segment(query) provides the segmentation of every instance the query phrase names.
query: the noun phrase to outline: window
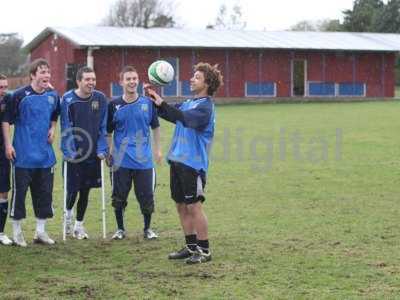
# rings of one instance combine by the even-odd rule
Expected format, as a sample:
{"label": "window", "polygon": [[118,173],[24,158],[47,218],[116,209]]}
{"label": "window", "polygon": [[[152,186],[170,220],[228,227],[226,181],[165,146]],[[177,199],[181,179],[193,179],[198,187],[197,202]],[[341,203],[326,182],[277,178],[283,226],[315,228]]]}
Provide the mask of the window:
{"label": "window", "polygon": [[245,85],[245,96],[257,96],[259,97],[264,96],[275,97],[276,95],[276,86],[275,82],[251,82],[247,81]]}
{"label": "window", "polygon": [[362,97],[366,95],[366,87],[365,83],[364,83],[343,82],[338,84],[338,95],[341,96],[358,96]]}
{"label": "window", "polygon": [[335,96],[335,83],[333,82],[308,82],[308,92],[309,96]]}

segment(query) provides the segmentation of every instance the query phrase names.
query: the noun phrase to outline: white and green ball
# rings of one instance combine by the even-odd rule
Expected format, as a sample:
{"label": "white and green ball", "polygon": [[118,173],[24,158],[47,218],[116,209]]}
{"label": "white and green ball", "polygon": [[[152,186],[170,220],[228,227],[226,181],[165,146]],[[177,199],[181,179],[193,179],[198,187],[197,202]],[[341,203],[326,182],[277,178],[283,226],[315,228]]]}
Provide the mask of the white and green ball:
{"label": "white and green ball", "polygon": [[171,64],[166,61],[163,60],[159,60],[154,62],[149,66],[148,71],[148,76],[149,80],[152,84],[162,86],[166,85],[171,82],[174,78],[174,70]]}

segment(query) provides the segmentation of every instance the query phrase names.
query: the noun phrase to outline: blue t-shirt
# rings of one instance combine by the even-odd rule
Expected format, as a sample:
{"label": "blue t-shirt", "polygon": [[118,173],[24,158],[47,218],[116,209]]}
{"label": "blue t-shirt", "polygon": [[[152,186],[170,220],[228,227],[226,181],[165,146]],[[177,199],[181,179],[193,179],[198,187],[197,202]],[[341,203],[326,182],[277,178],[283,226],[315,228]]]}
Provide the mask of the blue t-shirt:
{"label": "blue t-shirt", "polygon": [[108,102],[106,96],[99,91],[94,90],[89,98],[84,99],[79,97],[73,89],[63,95],[60,106],[61,116],[61,150],[65,158],[73,159],[81,161],[94,161],[99,154],[105,156],[108,152],[106,127],[107,121],[107,106]]}
{"label": "blue t-shirt", "polygon": [[199,171],[207,172],[208,168],[208,157],[214,135],[215,119],[215,110],[213,102],[210,97],[190,99],[177,106],[176,107],[183,112],[184,122],[176,121],[176,125],[172,141],[167,160],[170,161],[180,162]]}
{"label": "blue t-shirt", "polygon": [[34,91],[31,86],[26,86],[15,91],[9,101],[7,101],[6,109],[3,118],[3,122],[7,122],[15,125],[13,144],[16,154],[14,165],[20,168],[48,168],[53,166],[56,162],[55,155],[52,146],[48,141],[48,132],[51,126],[51,121],[56,121],[59,113],[59,96],[55,91],[50,89],[40,94]]}
{"label": "blue t-shirt", "polygon": [[109,103],[107,129],[108,133],[114,133],[113,136],[114,145],[113,154],[114,165],[120,167],[131,169],[148,169],[154,167],[152,157],[150,126],[153,129],[159,127],[159,123],[156,110],[153,103],[148,97],[140,96],[134,102],[130,103],[125,102],[121,96]]}

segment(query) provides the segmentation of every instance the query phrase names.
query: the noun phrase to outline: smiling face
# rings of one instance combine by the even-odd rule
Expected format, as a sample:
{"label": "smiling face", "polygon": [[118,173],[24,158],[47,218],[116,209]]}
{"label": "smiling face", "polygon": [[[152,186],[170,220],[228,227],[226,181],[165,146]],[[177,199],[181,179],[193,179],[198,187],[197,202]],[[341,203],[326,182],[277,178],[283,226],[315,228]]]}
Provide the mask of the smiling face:
{"label": "smiling face", "polygon": [[96,84],[96,76],[94,72],[84,72],[81,79],[76,81],[78,88],[78,93],[84,97],[89,97],[92,93],[95,88]]}
{"label": "smiling face", "polygon": [[123,91],[125,95],[129,95],[136,94],[137,92],[137,88],[139,84],[139,77],[137,73],[138,72],[131,71],[123,73],[122,78],[120,81],[120,85],[123,87]]}
{"label": "smiling face", "polygon": [[190,80],[190,89],[192,93],[197,96],[207,96],[208,84],[205,83],[205,78],[204,73],[200,71],[196,71],[193,76]]}
{"label": "smiling face", "polygon": [[44,65],[40,65],[37,67],[35,72],[30,74],[31,80],[31,84],[35,91],[40,92],[42,92],[49,88],[50,80],[51,76],[50,69],[48,66],[43,64]]}

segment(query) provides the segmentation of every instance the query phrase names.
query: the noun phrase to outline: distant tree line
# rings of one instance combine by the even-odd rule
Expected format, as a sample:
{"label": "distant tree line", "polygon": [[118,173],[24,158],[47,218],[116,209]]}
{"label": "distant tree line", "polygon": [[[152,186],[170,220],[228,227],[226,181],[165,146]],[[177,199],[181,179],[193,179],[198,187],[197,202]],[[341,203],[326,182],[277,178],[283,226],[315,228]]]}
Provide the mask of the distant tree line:
{"label": "distant tree line", "polygon": [[385,5],[385,2],[381,0],[355,0],[353,3],[353,8],[348,10],[343,11],[343,22],[328,19],[324,20],[314,21],[304,20],[292,26],[289,30],[298,31],[335,31],[358,32],[394,33],[400,33],[400,0],[389,0]]}

